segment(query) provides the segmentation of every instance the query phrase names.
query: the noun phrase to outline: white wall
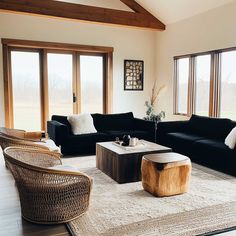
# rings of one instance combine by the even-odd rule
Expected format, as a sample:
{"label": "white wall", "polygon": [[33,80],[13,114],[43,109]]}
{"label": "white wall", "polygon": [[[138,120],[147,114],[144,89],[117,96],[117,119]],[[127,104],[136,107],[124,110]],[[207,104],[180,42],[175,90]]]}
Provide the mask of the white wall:
{"label": "white wall", "polygon": [[236,46],[236,32],[235,28],[236,16],[236,2],[223,6],[185,20],[167,26],[167,30],[163,32],[157,33],[157,37],[156,41],[157,45],[156,69],[156,73],[158,80],[158,86],[164,84],[168,86],[168,90],[166,94],[161,97],[158,103],[158,109],[167,111],[167,119],[185,119],[185,117],[177,116],[173,116],[173,57],[175,56],[206,51],[211,50]]}
{"label": "white wall", "polygon": [[[23,15],[8,13],[0,13],[0,38],[9,38],[33,40],[80,44],[104,46],[109,46],[114,47],[113,84],[113,112],[120,112],[133,111],[136,117],[143,117],[145,112],[144,102],[149,96],[153,81],[155,77],[155,49],[156,45],[155,38],[155,32],[139,29],[101,25],[89,23],[79,22],[57,19],[51,19],[43,17]],[[144,72],[144,91],[135,92],[125,91],[123,89],[124,85],[123,72],[123,64],[124,59],[139,59],[144,60],[145,65]],[[2,51],[0,48],[0,126],[4,125],[4,103],[2,61]]]}

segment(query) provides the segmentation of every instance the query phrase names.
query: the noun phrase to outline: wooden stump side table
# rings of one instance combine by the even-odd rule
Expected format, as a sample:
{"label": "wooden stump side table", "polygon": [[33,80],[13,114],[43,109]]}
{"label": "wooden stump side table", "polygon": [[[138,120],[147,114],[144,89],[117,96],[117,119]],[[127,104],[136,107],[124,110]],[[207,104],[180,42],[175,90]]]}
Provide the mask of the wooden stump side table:
{"label": "wooden stump side table", "polygon": [[143,156],[141,168],[142,178],[142,184],[144,189],[154,195],[159,197],[170,196],[180,194],[187,192],[192,168],[190,159],[187,157],[173,152],[165,153],[151,154]]}

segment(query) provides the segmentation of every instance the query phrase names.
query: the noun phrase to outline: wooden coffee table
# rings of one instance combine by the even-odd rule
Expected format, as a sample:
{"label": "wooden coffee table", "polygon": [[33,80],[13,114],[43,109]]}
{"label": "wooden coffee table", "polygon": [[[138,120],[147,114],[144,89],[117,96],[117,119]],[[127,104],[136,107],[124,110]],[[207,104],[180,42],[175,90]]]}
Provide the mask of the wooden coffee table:
{"label": "wooden coffee table", "polygon": [[144,148],[131,148],[128,150],[126,150],[122,147],[117,146],[112,142],[104,142],[96,144],[96,167],[109,176],[117,182],[121,184],[121,183],[125,183],[136,182],[141,180],[141,165],[142,157],[147,154],[171,152],[172,151],[170,148],[163,146],[150,142],[144,140],[145,146]]}

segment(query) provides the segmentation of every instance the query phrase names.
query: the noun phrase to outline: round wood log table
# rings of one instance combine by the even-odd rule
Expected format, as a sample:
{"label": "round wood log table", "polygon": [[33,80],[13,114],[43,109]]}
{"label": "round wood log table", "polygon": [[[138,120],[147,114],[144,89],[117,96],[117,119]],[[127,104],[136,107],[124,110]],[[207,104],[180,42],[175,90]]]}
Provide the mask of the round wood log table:
{"label": "round wood log table", "polygon": [[142,184],[144,189],[155,196],[162,197],[166,196],[170,196],[180,194],[187,192],[192,168],[190,159],[183,155],[172,152],[164,153],[144,155],[142,159],[141,171],[142,175]]}

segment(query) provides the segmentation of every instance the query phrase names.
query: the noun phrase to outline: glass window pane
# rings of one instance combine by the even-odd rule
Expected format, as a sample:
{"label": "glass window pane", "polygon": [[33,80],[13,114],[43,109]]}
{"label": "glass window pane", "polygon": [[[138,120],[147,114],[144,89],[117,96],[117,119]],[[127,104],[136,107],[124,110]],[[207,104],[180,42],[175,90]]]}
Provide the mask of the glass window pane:
{"label": "glass window pane", "polygon": [[221,91],[220,116],[236,120],[236,51],[231,51],[229,52],[225,52],[221,54]]}
{"label": "glass window pane", "polygon": [[73,57],[71,54],[47,53],[48,65],[48,82],[49,104],[49,116],[56,115],[66,115],[73,114]]}
{"label": "glass window pane", "polygon": [[189,70],[189,58],[181,58],[183,59],[178,59],[177,66],[178,67],[177,72],[177,83],[178,81],[177,90],[177,113],[183,114],[187,114],[188,95],[188,88]]}
{"label": "glass window pane", "polygon": [[39,53],[35,52],[30,52],[12,51],[11,54],[12,81],[13,101],[14,124],[14,128],[28,130],[41,130],[41,125],[40,94],[40,82]]}
{"label": "glass window pane", "polygon": [[103,113],[103,58],[99,56],[80,56],[80,69],[81,89],[81,112],[86,113]]}
{"label": "glass window pane", "polygon": [[199,115],[208,116],[209,112],[209,106],[210,86],[210,74],[211,60],[211,56],[209,55],[205,55],[201,56],[197,56],[196,59],[196,102],[195,113]]}

